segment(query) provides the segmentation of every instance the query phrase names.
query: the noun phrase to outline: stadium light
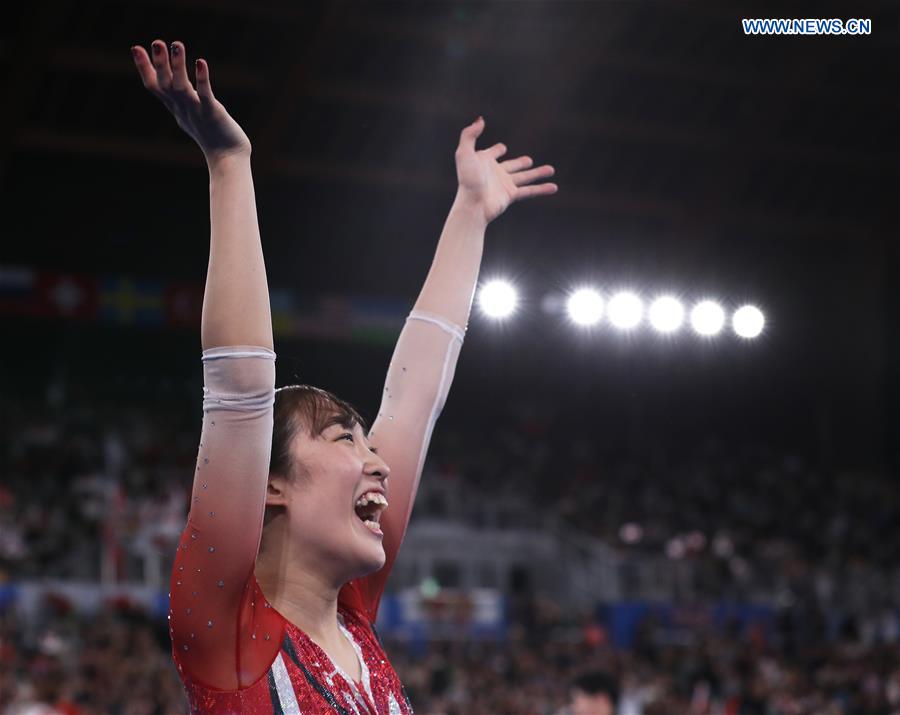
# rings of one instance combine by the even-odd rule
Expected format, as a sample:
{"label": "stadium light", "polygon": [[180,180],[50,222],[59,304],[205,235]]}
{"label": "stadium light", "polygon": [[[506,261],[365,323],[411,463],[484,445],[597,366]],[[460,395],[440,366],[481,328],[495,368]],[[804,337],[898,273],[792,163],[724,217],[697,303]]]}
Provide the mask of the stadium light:
{"label": "stadium light", "polygon": [[609,303],[608,309],[610,320],[615,327],[625,330],[636,327],[641,321],[643,314],[643,305],[641,299],[635,294],[627,291],[619,293],[612,297]]}
{"label": "stadium light", "polygon": [[732,325],[735,332],[738,336],[748,339],[756,338],[762,332],[765,322],[764,314],[757,307],[750,305],[745,305],[738,309],[734,314],[732,320]]}
{"label": "stadium light", "polygon": [[517,297],[515,289],[507,281],[493,280],[482,287],[479,293],[478,300],[479,306],[483,313],[493,318],[504,318],[513,313],[517,304]]}
{"label": "stadium light", "polygon": [[682,325],[684,318],[684,309],[682,305],[678,300],[671,296],[662,296],[653,302],[649,311],[649,320],[654,329],[662,333],[670,333],[678,330]]}
{"label": "stadium light", "polygon": [[570,296],[567,303],[567,308],[569,316],[575,323],[586,326],[596,324],[601,319],[603,312],[603,300],[599,293],[589,288],[579,289]]}
{"label": "stadium light", "polygon": [[692,326],[697,333],[704,336],[712,336],[718,334],[721,330],[725,321],[725,314],[722,308],[716,302],[709,300],[698,303],[691,312],[691,322]]}

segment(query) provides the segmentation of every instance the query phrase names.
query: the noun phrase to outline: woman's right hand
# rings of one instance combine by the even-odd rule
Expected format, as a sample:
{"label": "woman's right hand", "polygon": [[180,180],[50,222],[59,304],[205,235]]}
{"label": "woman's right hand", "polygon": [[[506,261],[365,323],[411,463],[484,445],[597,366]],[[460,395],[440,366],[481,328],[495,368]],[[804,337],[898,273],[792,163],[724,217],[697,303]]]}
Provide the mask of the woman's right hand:
{"label": "woman's right hand", "polygon": [[169,50],[160,39],[151,44],[150,56],[142,46],[132,46],[132,55],[144,85],[149,91],[158,97],[175,118],[179,126],[198,143],[211,167],[221,159],[237,155],[250,155],[251,145],[249,138],[212,93],[208,63],[202,59],[196,60],[196,90],[187,75],[185,47],[181,42],[173,42]]}

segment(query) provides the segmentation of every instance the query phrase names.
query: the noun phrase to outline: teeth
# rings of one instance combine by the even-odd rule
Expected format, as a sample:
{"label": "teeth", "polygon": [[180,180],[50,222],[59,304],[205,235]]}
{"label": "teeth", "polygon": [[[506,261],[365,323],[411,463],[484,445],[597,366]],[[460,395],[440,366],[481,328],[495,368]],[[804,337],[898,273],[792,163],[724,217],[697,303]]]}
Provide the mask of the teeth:
{"label": "teeth", "polygon": [[383,507],[387,507],[388,503],[384,496],[376,492],[368,492],[359,498],[356,503],[357,508],[365,506],[369,503],[376,503],[382,505]]}
{"label": "teeth", "polygon": [[376,522],[367,521],[363,522],[364,526],[374,533],[381,535],[383,534],[379,526]]}

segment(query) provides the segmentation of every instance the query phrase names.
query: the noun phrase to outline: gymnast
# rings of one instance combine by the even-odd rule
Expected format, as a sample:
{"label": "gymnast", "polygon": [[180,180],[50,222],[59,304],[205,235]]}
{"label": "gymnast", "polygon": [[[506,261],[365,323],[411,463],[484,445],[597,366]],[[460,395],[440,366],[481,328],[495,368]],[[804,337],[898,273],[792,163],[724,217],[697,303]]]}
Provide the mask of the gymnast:
{"label": "gymnast", "polygon": [[169,623],[173,655],[193,713],[329,713],[380,714],[412,713],[412,708],[374,629],[381,594],[405,534],[432,431],[446,399],[464,337],[481,261],[486,226],[516,200],[555,193],[552,166],[533,167],[529,156],[500,161],[507,149],[502,143],[478,151],[475,145],[486,124],[481,117],[462,130],[455,156],[458,188],[423,288],[401,332],[388,369],[377,418],[368,433],[363,419],[349,403],[320,388],[296,384],[275,390],[275,358],[266,274],[257,219],[248,137],[213,94],[207,61],[195,61],[195,83],[189,80],[185,44],[155,40],[148,51],[136,45],[131,54],[145,87],[162,101],[184,131],[201,147],[209,169],[211,240],[201,328],[204,379],[202,431],[187,523],[180,540],[171,577]]}

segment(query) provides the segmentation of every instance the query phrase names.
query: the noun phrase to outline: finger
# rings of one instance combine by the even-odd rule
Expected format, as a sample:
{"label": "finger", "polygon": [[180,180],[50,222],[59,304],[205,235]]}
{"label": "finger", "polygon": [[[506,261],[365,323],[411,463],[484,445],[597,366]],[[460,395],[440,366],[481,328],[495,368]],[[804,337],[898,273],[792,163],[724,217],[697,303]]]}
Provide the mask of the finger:
{"label": "finger", "polygon": [[483,131],[485,124],[483,117],[478,117],[476,121],[466,127],[462,130],[458,150],[475,151],[475,140],[480,136]]}
{"label": "finger", "polygon": [[505,144],[501,143],[498,143],[485,150],[487,154],[495,159],[498,159],[507,153],[507,148]]}
{"label": "finger", "polygon": [[553,194],[558,191],[558,186],[553,183],[546,183],[544,184],[539,184],[519,187],[516,193],[516,199],[524,199],[533,197]]}
{"label": "finger", "polygon": [[170,62],[172,74],[172,88],[177,91],[186,92],[193,89],[187,74],[186,66],[185,49],[183,43],[176,41],[170,45]]}
{"label": "finger", "polygon": [[209,108],[215,99],[211,86],[209,66],[204,59],[198,59],[195,64],[196,84],[196,88],[201,102],[205,108]]}
{"label": "finger", "polygon": [[145,49],[140,46],[133,46],[131,49],[133,59],[142,81],[145,88],[155,93],[159,91],[155,69]]}
{"label": "finger", "polygon": [[506,153],[506,144],[499,142],[493,146],[488,148],[484,150],[484,153],[493,158],[498,159]]}
{"label": "finger", "polygon": [[549,177],[555,175],[555,170],[552,166],[544,165],[540,167],[526,171],[522,171],[517,173],[511,174],[511,178],[517,186],[522,186],[536,180]]}
{"label": "finger", "polygon": [[172,79],[172,72],[169,62],[167,49],[165,43],[159,40],[155,40],[151,46],[151,54],[152,62],[156,70],[157,84],[161,91],[166,91],[171,87]]}
{"label": "finger", "polygon": [[500,163],[500,167],[510,173],[530,168],[533,163],[532,157],[524,156],[514,158]]}

